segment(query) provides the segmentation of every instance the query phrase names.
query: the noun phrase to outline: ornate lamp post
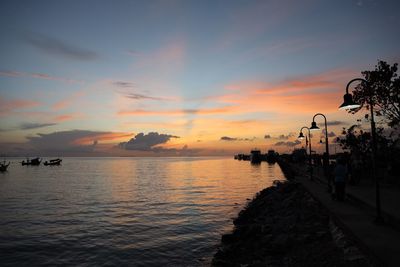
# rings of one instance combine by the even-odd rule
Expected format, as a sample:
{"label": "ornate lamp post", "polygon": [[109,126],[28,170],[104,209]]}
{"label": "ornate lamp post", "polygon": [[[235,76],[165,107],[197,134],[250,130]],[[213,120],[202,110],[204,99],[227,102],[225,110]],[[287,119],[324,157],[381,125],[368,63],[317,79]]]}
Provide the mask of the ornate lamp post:
{"label": "ornate lamp post", "polygon": [[368,103],[370,108],[371,132],[372,158],[371,156],[372,164],[372,171],[373,177],[375,181],[376,201],[376,222],[379,223],[383,222],[383,218],[381,212],[380,194],[380,190],[379,181],[376,175],[376,154],[377,150],[376,139],[376,128],[374,118],[373,105],[374,107],[373,98],[373,93],[369,87],[368,81],[364,79],[360,78],[355,78],[348,82],[346,89],[346,93],[344,96],[344,100],[343,104],[338,107],[342,110],[347,110],[357,108],[361,106],[352,100],[352,95],[348,92],[350,84],[356,81],[364,82],[367,86],[369,90],[369,99]]}
{"label": "ornate lamp post", "polygon": [[331,182],[329,176],[329,150],[328,137],[327,120],[325,115],[321,113],[318,113],[313,116],[313,121],[312,121],[310,129],[312,131],[321,129],[316,125],[315,119],[317,116],[321,116],[324,118],[325,126],[325,139],[326,153],[324,159],[323,157],[323,161],[324,173],[327,179],[328,185],[328,189],[330,193],[332,188],[331,186]]}
{"label": "ornate lamp post", "polygon": [[305,126],[301,128],[300,131],[298,138],[300,139],[304,139],[304,136],[302,131],[303,129],[307,129],[308,131],[308,136],[309,154],[309,164],[310,180],[314,179],[313,178],[312,161],[312,156],[311,141],[311,137],[310,128],[309,128]]}

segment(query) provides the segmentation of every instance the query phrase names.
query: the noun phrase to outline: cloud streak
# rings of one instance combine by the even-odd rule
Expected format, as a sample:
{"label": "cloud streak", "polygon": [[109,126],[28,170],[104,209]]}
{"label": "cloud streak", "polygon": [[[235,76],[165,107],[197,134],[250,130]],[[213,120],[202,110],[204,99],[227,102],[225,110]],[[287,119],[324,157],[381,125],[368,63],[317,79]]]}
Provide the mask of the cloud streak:
{"label": "cloud streak", "polygon": [[[328,137],[334,137],[337,135],[332,131],[330,132],[328,132]],[[326,133],[326,130],[324,129],[323,128],[322,133],[325,137]]]}
{"label": "cloud streak", "polygon": [[283,140],[287,140],[292,137],[294,136],[292,135],[294,134],[290,133],[287,135],[282,134],[277,137],[278,139]]}
{"label": "cloud streak", "polygon": [[133,82],[119,81],[114,81],[110,84],[117,87],[122,89],[118,90],[117,88],[116,92],[125,97],[129,99],[138,100],[149,100],[164,101],[168,101],[175,100],[177,99],[169,98],[165,97],[153,96],[146,94],[128,91],[130,89],[138,87]]}
{"label": "cloud streak", "polygon": [[135,100],[151,100],[164,101],[169,100],[171,99],[159,97],[155,97],[142,94],[134,93],[133,93],[126,92],[122,94],[127,98]]}
{"label": "cloud streak", "polygon": [[113,85],[118,87],[125,88],[134,88],[135,86],[135,84],[131,82],[117,81],[112,82]]}
{"label": "cloud streak", "polygon": [[48,36],[40,33],[26,32],[23,36],[23,41],[28,44],[35,48],[48,54],[70,59],[82,61],[92,61],[98,59],[99,55],[95,52],[87,49],[76,46],[67,42],[63,40]]}
{"label": "cloud streak", "polygon": [[27,122],[29,123],[22,123],[18,128],[18,129],[23,130],[28,130],[42,128],[57,125],[57,123],[31,123]]}
{"label": "cloud streak", "polygon": [[220,141],[253,141],[257,138],[254,137],[252,138],[236,138],[234,137],[224,136],[220,138]]}
{"label": "cloud streak", "polygon": [[293,147],[302,143],[298,140],[294,140],[296,141],[281,141],[274,144],[276,146],[284,146]]}
{"label": "cloud streak", "polygon": [[[333,120],[335,121],[327,121],[327,126],[331,126],[346,125],[347,123],[343,121]],[[324,127],[325,125],[325,123],[318,123],[319,128],[320,127]]]}
{"label": "cloud streak", "polygon": [[12,128],[4,129],[5,128],[0,128],[0,132],[4,132],[18,130],[29,130],[42,128],[46,127],[53,126],[57,125],[57,123],[35,123],[25,122],[27,123],[23,123],[16,127]]}
{"label": "cloud streak", "polygon": [[184,109],[162,110],[145,110],[141,109],[131,110],[127,110],[119,111],[117,114],[122,116],[131,115],[154,116],[165,115],[174,115],[172,116],[181,115],[191,115],[189,114],[198,115],[206,115],[219,114],[230,113],[234,111],[234,107],[222,107],[224,108],[220,108],[198,109]]}
{"label": "cloud streak", "polygon": [[52,76],[48,74],[40,73],[31,73],[15,71],[7,70],[4,70],[0,71],[0,76],[12,77],[16,77],[40,79],[47,80],[58,81],[66,83],[83,83],[83,81],[82,80],[78,80],[67,78]]}

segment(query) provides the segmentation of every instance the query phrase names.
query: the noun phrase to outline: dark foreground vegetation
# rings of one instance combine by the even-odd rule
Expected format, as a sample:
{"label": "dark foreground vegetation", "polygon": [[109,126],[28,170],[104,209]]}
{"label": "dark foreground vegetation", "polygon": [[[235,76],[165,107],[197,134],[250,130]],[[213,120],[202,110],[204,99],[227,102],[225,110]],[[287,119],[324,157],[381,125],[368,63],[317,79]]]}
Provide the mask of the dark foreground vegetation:
{"label": "dark foreground vegetation", "polygon": [[265,189],[258,194],[239,215],[234,221],[235,228],[231,234],[222,235],[220,248],[214,256],[211,266],[370,266],[368,259],[364,256],[351,240],[345,237],[343,233],[331,220],[328,214],[320,205],[301,185],[295,182],[276,183],[276,186]]}

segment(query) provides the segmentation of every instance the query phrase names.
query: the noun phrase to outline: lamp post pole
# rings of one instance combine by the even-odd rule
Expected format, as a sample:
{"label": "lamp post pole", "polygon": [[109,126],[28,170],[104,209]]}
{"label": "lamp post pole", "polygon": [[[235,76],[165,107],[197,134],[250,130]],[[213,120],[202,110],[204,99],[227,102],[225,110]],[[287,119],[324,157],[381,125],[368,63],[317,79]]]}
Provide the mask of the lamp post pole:
{"label": "lamp post pole", "polygon": [[346,93],[344,96],[344,103],[338,108],[343,109],[350,109],[355,108],[361,106],[353,102],[352,98],[348,91],[351,83],[358,81],[366,83],[367,87],[369,91],[369,99],[368,103],[370,108],[371,134],[371,139],[372,153],[371,158],[373,179],[375,180],[376,208],[376,217],[375,221],[378,223],[383,223],[383,218],[381,213],[380,190],[380,186],[379,181],[376,174],[376,155],[377,151],[376,136],[376,127],[374,119],[374,115],[373,106],[374,106],[373,99],[374,92],[372,92],[372,88],[370,88],[367,80],[360,78],[355,78],[348,82],[346,89]]}
{"label": "lamp post pole", "polygon": [[310,180],[313,180],[313,176],[312,161],[312,156],[311,141],[311,137],[310,128],[305,126],[300,129],[300,131],[299,138],[303,137],[302,131],[303,129],[307,129],[308,131],[308,137],[309,153],[309,160],[308,158],[309,166]]}
{"label": "lamp post pole", "polygon": [[327,121],[326,117],[325,115],[321,113],[318,113],[313,116],[313,120],[311,125],[310,130],[318,130],[319,128],[316,124],[315,119],[317,116],[321,116],[324,118],[325,128],[325,138],[326,154],[323,160],[324,173],[327,179],[328,185],[328,190],[330,193],[332,189],[329,174],[329,157],[330,159],[329,152],[328,134]]}

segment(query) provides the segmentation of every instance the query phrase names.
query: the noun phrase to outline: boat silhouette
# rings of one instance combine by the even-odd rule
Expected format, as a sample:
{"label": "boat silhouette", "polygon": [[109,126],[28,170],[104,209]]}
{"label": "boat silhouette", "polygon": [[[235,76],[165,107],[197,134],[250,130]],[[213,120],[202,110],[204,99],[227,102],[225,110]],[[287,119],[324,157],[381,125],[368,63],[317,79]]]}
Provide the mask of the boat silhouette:
{"label": "boat silhouette", "polygon": [[8,170],[7,169],[10,164],[10,163],[9,161],[7,165],[6,162],[7,161],[2,161],[4,162],[0,162],[0,172],[4,172]]}
{"label": "boat silhouette", "polygon": [[47,161],[45,161],[44,164],[45,166],[49,166],[60,165],[62,161],[62,159],[56,158],[58,159],[54,159]]}
{"label": "boat silhouette", "polygon": [[26,158],[28,159],[26,161],[22,161],[21,163],[23,166],[27,165],[31,165],[36,166],[40,165],[40,164],[42,160],[38,157],[36,158],[30,159]]}
{"label": "boat silhouette", "polygon": [[262,160],[262,158],[261,151],[257,149],[253,149],[252,151],[251,149],[250,160],[252,164],[260,164]]}

